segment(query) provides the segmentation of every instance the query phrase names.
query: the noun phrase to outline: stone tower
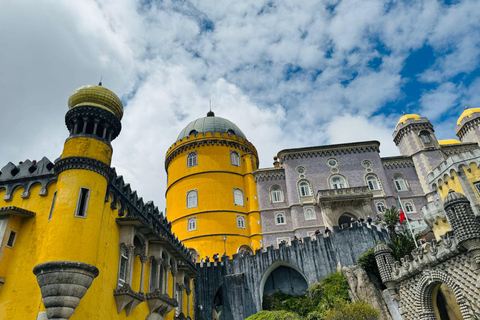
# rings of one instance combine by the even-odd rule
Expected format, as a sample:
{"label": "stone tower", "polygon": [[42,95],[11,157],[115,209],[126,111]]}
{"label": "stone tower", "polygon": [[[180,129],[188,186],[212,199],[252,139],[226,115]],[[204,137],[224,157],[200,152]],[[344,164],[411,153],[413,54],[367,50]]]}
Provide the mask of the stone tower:
{"label": "stone tower", "polygon": [[472,142],[480,144],[480,108],[466,108],[462,114],[457,121],[457,125],[455,129],[456,134],[459,139],[463,142]]}
{"label": "stone tower", "polygon": [[396,289],[396,282],[394,281],[392,276],[394,260],[393,257],[393,251],[387,245],[383,243],[379,243],[374,249],[374,253],[377,265],[378,266],[382,282],[386,285],[393,297],[397,294]]}
{"label": "stone tower", "polygon": [[261,247],[261,230],[256,187],[253,173],[258,167],[258,155],[256,149],[246,138],[243,132],[231,121],[218,117],[211,111],[206,116],[196,120],[187,125],[180,133],[176,141],[169,149],[166,155],[165,166],[168,177],[166,197],[167,217],[172,223],[172,230],[198,259],[217,253],[231,255],[244,250],[252,252]]}
{"label": "stone tower", "polygon": [[409,114],[401,117],[393,134],[393,139],[402,156],[411,156],[424,192],[427,196],[430,201],[433,195],[428,184],[427,175],[444,160],[444,155],[440,149],[439,143],[434,133],[433,126],[427,118],[414,114]]}

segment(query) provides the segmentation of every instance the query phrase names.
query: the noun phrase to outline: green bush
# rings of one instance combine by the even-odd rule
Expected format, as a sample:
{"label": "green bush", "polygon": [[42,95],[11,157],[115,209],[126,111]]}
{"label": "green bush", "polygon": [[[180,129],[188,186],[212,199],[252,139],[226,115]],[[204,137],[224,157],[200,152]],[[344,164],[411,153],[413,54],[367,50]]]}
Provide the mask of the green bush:
{"label": "green bush", "polygon": [[348,303],[344,301],[338,300],[335,304],[333,308],[329,310],[324,320],[377,320],[380,313],[377,310],[370,306],[364,301],[359,301],[352,303]]}
{"label": "green bush", "polygon": [[367,274],[372,275],[376,277],[380,280],[380,275],[378,267],[375,259],[374,252],[374,247],[372,247],[369,251],[364,254],[357,260],[357,264],[367,272]]}
{"label": "green bush", "polygon": [[281,310],[283,311],[261,311],[247,318],[246,320],[302,320],[304,319],[297,314],[292,312],[285,311]]}

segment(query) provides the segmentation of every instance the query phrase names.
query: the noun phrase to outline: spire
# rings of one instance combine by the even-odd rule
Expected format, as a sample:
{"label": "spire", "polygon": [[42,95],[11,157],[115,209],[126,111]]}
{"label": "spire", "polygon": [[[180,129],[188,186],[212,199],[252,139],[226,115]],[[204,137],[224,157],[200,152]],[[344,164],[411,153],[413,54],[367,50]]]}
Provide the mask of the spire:
{"label": "spire", "polygon": [[209,100],[210,106],[209,112],[207,113],[207,117],[214,117],[215,115],[213,111],[212,112],[211,104],[211,100]]}

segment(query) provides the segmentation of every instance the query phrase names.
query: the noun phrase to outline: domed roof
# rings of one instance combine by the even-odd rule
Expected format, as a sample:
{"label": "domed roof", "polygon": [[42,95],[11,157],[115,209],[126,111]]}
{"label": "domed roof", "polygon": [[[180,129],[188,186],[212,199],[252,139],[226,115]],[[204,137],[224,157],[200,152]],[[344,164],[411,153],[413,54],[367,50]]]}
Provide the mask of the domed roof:
{"label": "domed roof", "polygon": [[180,133],[177,139],[177,141],[195,133],[201,133],[214,132],[225,133],[229,132],[233,134],[246,140],[244,133],[232,122],[226,119],[220,117],[216,117],[212,111],[209,111],[206,117],[200,118],[189,123]]}
{"label": "domed roof", "polygon": [[468,199],[463,194],[453,191],[455,190],[450,189],[448,194],[447,195],[444,200],[444,204],[446,207],[449,203],[459,201],[468,201]]}
{"label": "domed roof", "polygon": [[375,254],[383,252],[387,252],[391,253],[393,252],[391,248],[389,248],[386,244],[382,243],[380,243],[374,248],[374,252]]}
{"label": "domed roof", "polygon": [[408,119],[412,119],[417,120],[420,118],[420,115],[414,114],[404,114],[399,120],[396,126],[397,126],[401,123],[406,124],[406,120]]}
{"label": "domed roof", "polygon": [[461,124],[461,120],[465,118],[466,117],[471,117],[473,113],[478,113],[480,112],[480,108],[466,108],[458,119],[457,121],[457,125],[459,125]]}
{"label": "domed roof", "polygon": [[99,85],[87,85],[76,89],[70,96],[68,102],[68,108],[71,109],[80,106],[88,105],[89,106],[96,106],[104,109],[109,111],[115,115],[120,121],[123,116],[123,105],[121,101],[115,93],[108,89]]}

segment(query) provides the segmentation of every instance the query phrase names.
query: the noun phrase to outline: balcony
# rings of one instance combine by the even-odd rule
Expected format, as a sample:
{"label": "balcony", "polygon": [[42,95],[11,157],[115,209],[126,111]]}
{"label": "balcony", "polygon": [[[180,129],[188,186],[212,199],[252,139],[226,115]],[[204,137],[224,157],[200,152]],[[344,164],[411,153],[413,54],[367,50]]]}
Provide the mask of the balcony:
{"label": "balcony", "polygon": [[357,200],[372,198],[373,194],[371,190],[369,190],[368,186],[359,186],[361,187],[356,187],[336,189],[319,190],[317,193],[317,199],[318,203],[322,202],[345,201]]}
{"label": "balcony", "polygon": [[158,290],[147,294],[146,295],[147,302],[151,313],[158,312],[163,318],[167,314],[174,308],[178,306],[178,302],[166,295],[161,293]]}

